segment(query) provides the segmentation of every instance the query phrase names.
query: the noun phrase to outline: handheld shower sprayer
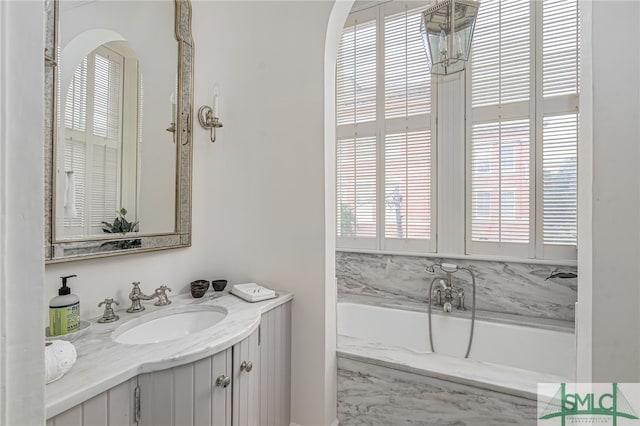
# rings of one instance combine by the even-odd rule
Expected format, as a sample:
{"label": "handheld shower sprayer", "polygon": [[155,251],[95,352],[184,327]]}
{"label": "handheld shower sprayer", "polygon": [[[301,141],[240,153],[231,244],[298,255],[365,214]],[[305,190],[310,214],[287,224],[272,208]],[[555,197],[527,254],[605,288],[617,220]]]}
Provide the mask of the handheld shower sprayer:
{"label": "handheld shower sprayer", "polygon": [[460,269],[457,264],[447,263],[441,263],[439,264],[434,264],[427,267],[427,272],[431,273],[435,273],[435,267],[439,267],[443,272],[448,273],[454,273],[458,271]]}

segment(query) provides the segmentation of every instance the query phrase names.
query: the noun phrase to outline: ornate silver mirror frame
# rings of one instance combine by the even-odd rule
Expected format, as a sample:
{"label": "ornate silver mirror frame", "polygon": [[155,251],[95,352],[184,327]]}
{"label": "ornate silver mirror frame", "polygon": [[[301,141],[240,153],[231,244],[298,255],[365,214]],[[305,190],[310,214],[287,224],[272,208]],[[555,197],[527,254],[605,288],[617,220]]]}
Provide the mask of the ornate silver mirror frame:
{"label": "ornate silver mirror frame", "polygon": [[[177,124],[177,159],[175,223],[175,232],[149,235],[128,234],[90,239],[60,241],[55,239],[54,194],[55,183],[56,121],[56,94],[57,69],[59,0],[45,0],[46,34],[44,58],[45,68],[45,128],[44,151],[45,189],[45,263],[51,263],[138,253],[191,246],[192,149],[193,83],[193,62],[194,48],[191,30],[191,0],[175,0],[175,32],[178,45],[178,81],[177,94],[180,117]],[[127,244],[134,240],[137,244]]]}

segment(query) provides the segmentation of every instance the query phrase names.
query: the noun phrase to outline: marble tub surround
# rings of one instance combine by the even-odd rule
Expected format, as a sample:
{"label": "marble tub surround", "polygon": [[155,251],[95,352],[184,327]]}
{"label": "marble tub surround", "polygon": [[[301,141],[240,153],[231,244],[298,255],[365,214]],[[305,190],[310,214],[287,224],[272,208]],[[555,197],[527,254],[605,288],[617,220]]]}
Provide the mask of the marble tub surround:
{"label": "marble tub surround", "polygon": [[[476,320],[482,320],[510,325],[533,326],[537,328],[558,331],[575,332],[575,322],[555,319],[551,318],[529,317],[515,314],[486,311],[476,311]],[[339,300],[340,302],[347,303],[363,304],[394,309],[424,313],[428,313],[428,308],[427,303],[413,304],[405,304],[394,301],[381,300],[380,297],[375,296],[357,295],[342,295]],[[445,315],[452,315],[471,319],[471,311],[462,312],[455,310],[455,304],[452,312]],[[435,308],[433,314],[443,314],[440,308]]]}
{"label": "marble tub surround", "polygon": [[[577,278],[547,278],[556,270],[576,273],[576,267],[509,262],[410,256],[345,252],[337,251],[336,256],[336,271],[339,299],[364,303],[411,307],[415,309],[426,309],[429,285],[434,276],[443,275],[437,270],[435,274],[426,273],[426,267],[434,263],[454,263],[473,270],[476,276],[477,290],[476,306],[479,311],[513,315],[533,319],[550,319],[573,323],[575,304],[577,300]],[[466,294],[466,305],[470,309],[472,289],[470,277],[464,270],[453,275],[454,287],[464,287]],[[461,313],[454,309],[455,316]]]}
{"label": "marble tub surround", "polygon": [[424,376],[342,357],[338,357],[338,418],[340,425],[453,425],[485,426],[510,425],[536,425],[536,400],[529,399]]}
{"label": "marble tub surround", "polygon": [[[124,313],[124,308],[117,312],[120,316],[120,321],[104,324],[97,323],[97,318],[91,321],[92,325],[83,335],[70,339],[77,349],[77,362],[63,378],[46,386],[46,417],[50,418],[95,396],[139,374],[161,370],[189,363],[217,353],[232,346],[248,336],[259,326],[262,314],[293,299],[293,294],[285,292],[278,292],[280,297],[256,303],[249,303],[227,293],[215,293],[211,292],[199,299],[194,299],[188,294],[181,294],[173,297],[170,307],[147,304],[144,312],[133,314]],[[142,317],[146,314],[187,305],[209,305],[218,306],[228,311],[228,315],[212,328],[178,339],[152,344],[117,344],[111,338],[113,331],[130,320]]]}

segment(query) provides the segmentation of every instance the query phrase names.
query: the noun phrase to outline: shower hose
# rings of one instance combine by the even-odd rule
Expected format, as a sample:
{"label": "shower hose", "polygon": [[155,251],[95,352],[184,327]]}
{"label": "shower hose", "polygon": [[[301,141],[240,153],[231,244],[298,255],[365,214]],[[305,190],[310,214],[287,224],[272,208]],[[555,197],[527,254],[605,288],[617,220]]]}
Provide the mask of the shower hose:
{"label": "shower hose", "polygon": [[[464,358],[468,358],[471,350],[473,339],[475,321],[476,301],[476,284],[475,277],[472,271],[467,268],[459,267],[456,270],[466,270],[471,276],[473,292],[472,301],[472,310],[471,325],[467,350]],[[432,320],[432,313],[433,285],[438,280],[442,280],[442,277],[435,277],[431,282],[429,290],[428,322],[429,330],[429,337],[431,350],[434,354],[435,352],[433,341]],[[442,267],[441,265],[434,265]]]}

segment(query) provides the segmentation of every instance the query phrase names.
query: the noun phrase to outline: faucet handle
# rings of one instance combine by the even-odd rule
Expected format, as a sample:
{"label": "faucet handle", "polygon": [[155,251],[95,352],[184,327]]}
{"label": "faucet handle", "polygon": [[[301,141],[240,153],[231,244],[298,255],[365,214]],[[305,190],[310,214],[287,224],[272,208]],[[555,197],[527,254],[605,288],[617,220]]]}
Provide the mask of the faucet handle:
{"label": "faucet handle", "polygon": [[158,300],[157,301],[154,305],[157,306],[162,306],[166,305],[171,304],[171,302],[168,298],[166,291],[172,291],[172,289],[167,287],[166,285],[161,285],[161,286],[156,289],[155,289],[154,293]]}
{"label": "faucet handle", "polygon": [[111,304],[119,305],[119,302],[114,300],[113,298],[106,298],[104,301],[99,303],[98,307],[105,305],[103,316],[97,321],[100,323],[108,323],[113,322],[119,319],[119,316],[115,314]]}
{"label": "faucet handle", "polygon": [[111,305],[115,303],[117,306],[120,303],[112,298],[105,298],[105,300],[104,301],[99,303],[98,306],[99,307],[103,306],[101,305],[106,305],[104,310],[112,308],[111,307]]}
{"label": "faucet handle", "polygon": [[140,283],[139,281],[135,281],[131,283],[133,287],[129,295],[130,299],[133,295],[134,296],[142,294],[142,291],[140,289]]}

